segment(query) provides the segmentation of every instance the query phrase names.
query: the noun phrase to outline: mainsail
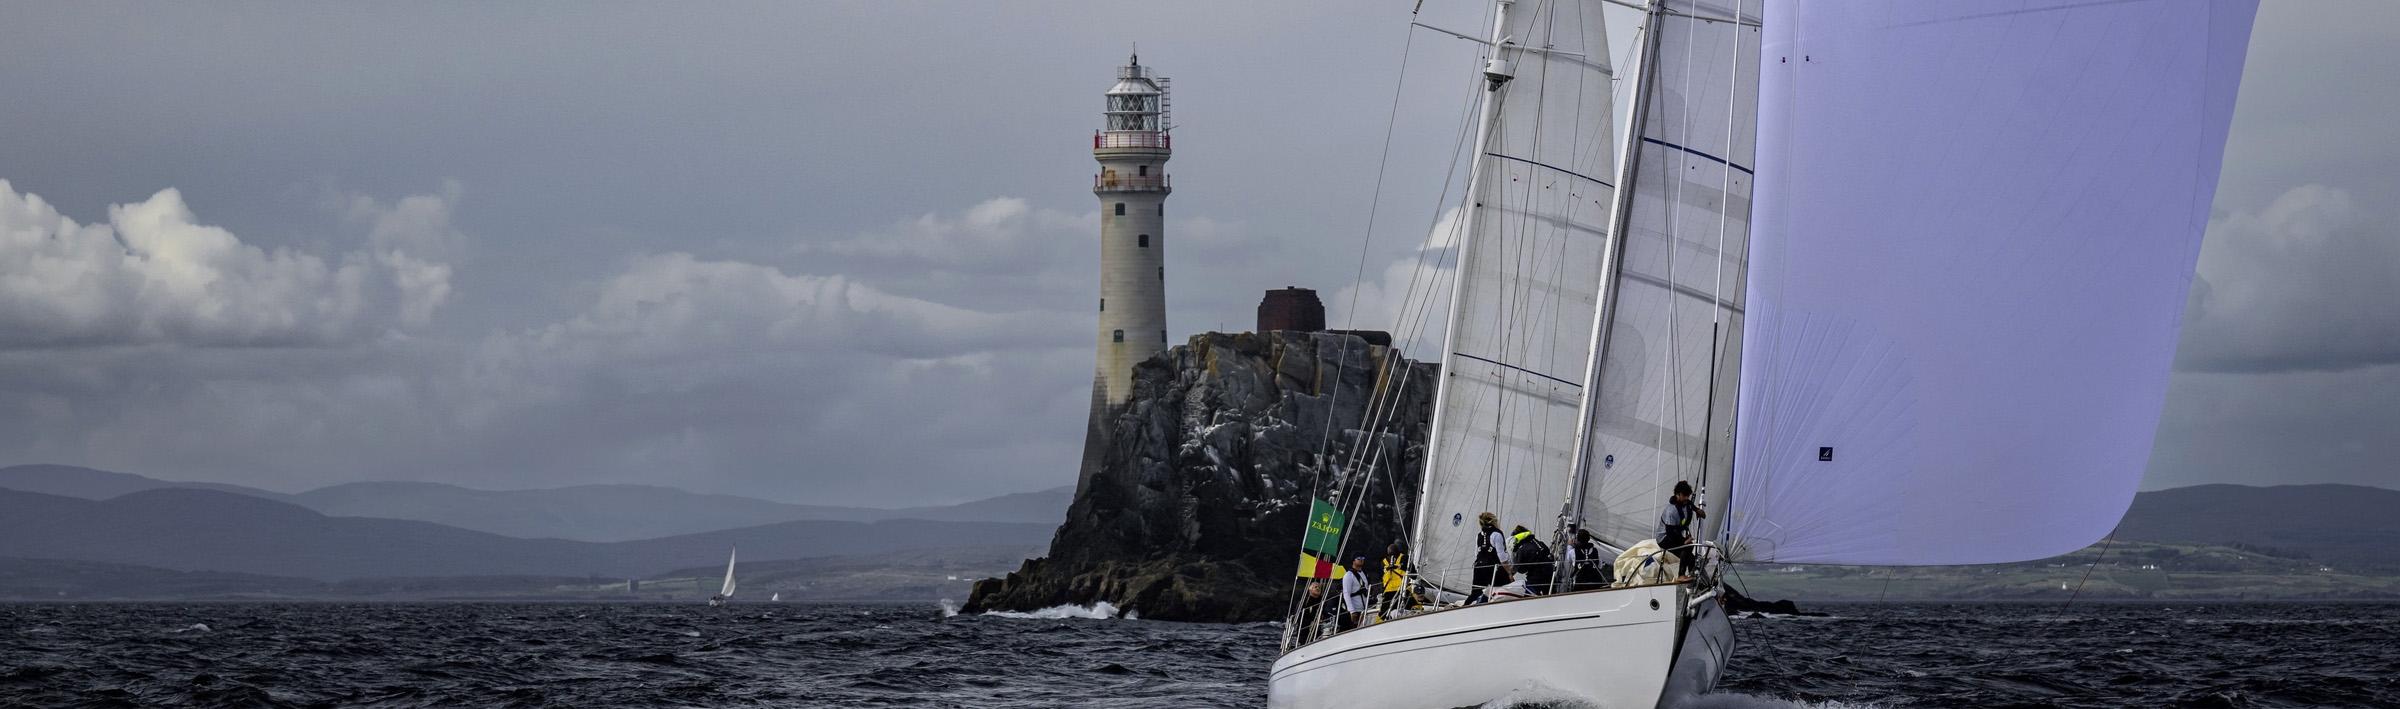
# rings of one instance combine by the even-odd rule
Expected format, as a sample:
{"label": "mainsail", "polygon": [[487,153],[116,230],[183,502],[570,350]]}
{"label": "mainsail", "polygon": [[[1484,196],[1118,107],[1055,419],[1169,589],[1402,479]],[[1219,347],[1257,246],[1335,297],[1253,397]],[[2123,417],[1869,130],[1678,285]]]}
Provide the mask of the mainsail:
{"label": "mainsail", "polygon": [[1428,582],[1457,591],[1469,588],[1477,514],[1492,511],[1506,524],[1548,529],[1569,496],[1567,487],[1605,242],[1615,161],[1610,61],[1600,0],[1530,0],[1500,4],[1483,98],[1484,130],[1472,168],[1442,369],[1415,546],[1419,571]]}
{"label": "mainsail", "polygon": [[[1749,240],[1759,53],[1759,0],[1658,0],[1648,12],[1625,169],[1629,176],[1619,218],[1623,233],[1605,298],[1605,328],[1595,344],[1596,359],[1585,449],[1579,456],[1583,522],[1603,541],[1621,547],[1651,536],[1674,483],[1689,480],[1711,502],[1724,499],[1733,456],[1732,424],[1742,340],[1743,288]],[[1700,530],[1706,539],[1721,514]]]}
{"label": "mainsail", "polygon": [[2190,280],[2213,194],[2256,1],[2250,0],[1974,3],[1866,0],[1827,3],[1769,0],[1759,136],[1758,235],[1752,254],[1730,538],[1738,559],[1848,564],[1953,564],[2019,561],[2072,551],[2108,534],[2129,504],[2150,453]]}

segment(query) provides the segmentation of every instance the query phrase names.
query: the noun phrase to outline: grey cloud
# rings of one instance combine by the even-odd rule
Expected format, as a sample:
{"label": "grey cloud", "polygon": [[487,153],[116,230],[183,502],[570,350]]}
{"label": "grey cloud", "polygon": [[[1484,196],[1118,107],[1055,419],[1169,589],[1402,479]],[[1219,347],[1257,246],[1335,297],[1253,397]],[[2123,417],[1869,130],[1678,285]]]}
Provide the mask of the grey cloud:
{"label": "grey cloud", "polygon": [[2400,318],[2392,317],[2389,296],[2400,291],[2400,220],[2381,218],[2347,190],[2319,185],[2293,187],[2261,208],[2234,211],[2212,221],[2188,308],[2177,368],[2187,371],[2256,372],[2303,370],[2335,371],[2400,362]]}
{"label": "grey cloud", "polygon": [[392,329],[424,326],[448,297],[450,265],[429,258],[426,242],[452,238],[444,197],[415,196],[394,207],[368,202],[356,206],[357,217],[373,223],[375,244],[328,258],[290,248],[267,249],[247,243],[226,229],[201,223],[176,188],[162,190],[143,201],[109,207],[107,223],[79,224],[35,194],[17,192],[9,182],[0,179],[0,346],[41,347],[177,343],[211,346],[320,346],[377,337]]}
{"label": "grey cloud", "polygon": [[2333,371],[2293,371],[2262,373],[2185,372],[2175,375],[2143,485],[2147,489],[2207,483],[2272,484],[2291,482],[2329,482],[2396,487],[2400,482],[2400,436],[2393,435],[2392,401],[2400,401],[2400,365],[2384,364]]}
{"label": "grey cloud", "polygon": [[[167,342],[75,352],[0,350],[0,389],[20,394],[0,409],[0,447],[35,460],[59,460],[291,488],[358,479],[425,479],[498,487],[609,482],[642,482],[815,501],[888,502],[903,488],[955,500],[1052,485],[1069,478],[1090,364],[1083,311],[974,310],[887,291],[854,276],[798,274],[755,263],[665,253],[634,256],[594,284],[580,311],[558,321],[462,341],[425,338],[282,350],[205,350]],[[353,200],[366,225],[440,224],[438,204]],[[957,270],[1005,272],[981,261],[1013,257],[1004,249],[956,260]],[[450,238],[442,233],[369,229],[401,241]]]}

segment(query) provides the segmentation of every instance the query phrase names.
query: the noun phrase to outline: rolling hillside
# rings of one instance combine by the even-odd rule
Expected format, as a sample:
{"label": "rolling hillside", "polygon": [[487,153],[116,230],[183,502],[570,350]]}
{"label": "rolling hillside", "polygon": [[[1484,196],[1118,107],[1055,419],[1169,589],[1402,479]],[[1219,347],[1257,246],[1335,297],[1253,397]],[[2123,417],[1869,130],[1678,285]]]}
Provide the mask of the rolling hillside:
{"label": "rolling hillside", "polygon": [[504,575],[623,578],[643,576],[722,557],[728,547],[739,545],[745,557],[761,560],[892,553],[970,545],[1039,545],[1053,530],[1049,524],[917,521],[796,521],[643,540],[607,543],[515,538],[418,521],[328,516],[293,504],[214,490],[169,488],[142,491],[102,501],[15,491],[0,491],[0,557],[132,564],[179,571],[210,571],[299,577],[324,580],[393,577]]}

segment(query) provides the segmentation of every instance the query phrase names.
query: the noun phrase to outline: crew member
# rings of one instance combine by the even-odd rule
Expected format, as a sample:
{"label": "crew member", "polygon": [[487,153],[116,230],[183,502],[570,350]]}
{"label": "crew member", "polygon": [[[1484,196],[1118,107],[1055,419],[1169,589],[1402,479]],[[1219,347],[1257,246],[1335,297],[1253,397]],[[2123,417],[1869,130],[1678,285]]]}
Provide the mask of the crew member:
{"label": "crew member", "polygon": [[1381,608],[1388,610],[1403,608],[1408,606],[1404,599],[1404,590],[1407,573],[1407,564],[1402,545],[1398,542],[1393,542],[1387,545],[1386,554],[1382,561]]}
{"label": "crew member", "polygon": [[1478,515],[1479,533],[1476,538],[1477,550],[1473,568],[1473,588],[1465,603],[1472,604],[1488,601],[1487,588],[1506,583],[1510,580],[1509,557],[1510,552],[1506,537],[1499,528],[1496,515],[1490,512],[1484,512]]}
{"label": "crew member", "polygon": [[1360,626],[1370,605],[1370,596],[1373,592],[1372,583],[1367,580],[1366,557],[1361,555],[1353,558],[1348,567],[1348,572],[1342,577],[1342,598],[1343,612],[1338,630],[1346,631]]}
{"label": "crew member", "polygon": [[1688,481],[1678,481],[1674,486],[1668,505],[1662,509],[1659,521],[1658,542],[1660,548],[1680,562],[1693,557],[1683,549],[1691,544],[1690,527],[1699,519],[1704,519],[1707,512],[1693,500],[1693,490]]}
{"label": "crew member", "polygon": [[1572,539],[1565,552],[1565,564],[1569,571],[1570,589],[1578,591],[1604,588],[1609,582],[1608,576],[1612,569],[1587,530],[1572,527]]}
{"label": "crew member", "polygon": [[1553,575],[1554,557],[1547,544],[1536,538],[1534,534],[1523,525],[1513,527],[1511,551],[1512,569],[1524,579],[1528,595],[1541,595],[1549,592]]}

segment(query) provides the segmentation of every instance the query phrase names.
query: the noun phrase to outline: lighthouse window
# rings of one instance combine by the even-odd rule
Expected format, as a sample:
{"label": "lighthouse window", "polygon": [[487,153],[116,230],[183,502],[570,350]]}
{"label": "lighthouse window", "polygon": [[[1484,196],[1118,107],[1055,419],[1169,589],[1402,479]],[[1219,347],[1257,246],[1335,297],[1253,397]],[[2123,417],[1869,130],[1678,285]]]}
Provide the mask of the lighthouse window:
{"label": "lighthouse window", "polygon": [[1158,270],[1158,275],[1159,279],[1163,281],[1164,273],[1163,265]]}
{"label": "lighthouse window", "polygon": [[1148,176],[1148,165],[1142,165],[1138,167],[1138,176]]}
{"label": "lighthouse window", "polygon": [[1101,312],[1105,312],[1105,298],[1101,298],[1099,301],[1099,309]]}
{"label": "lighthouse window", "polygon": [[1126,214],[1125,203],[1115,203],[1114,208],[1115,215],[1121,216]]}
{"label": "lighthouse window", "polygon": [[1146,234],[1140,234],[1138,237],[1138,246],[1146,249],[1149,245],[1150,237]]}
{"label": "lighthouse window", "polygon": [[1124,333],[1123,329],[1113,330],[1113,341],[1119,343],[1124,342]]}
{"label": "lighthouse window", "polygon": [[1168,342],[1167,331],[1162,329],[1160,332],[1161,342],[1164,343]]}
{"label": "lighthouse window", "polygon": [[1164,211],[1163,202],[1157,205],[1157,214],[1163,217]]}

